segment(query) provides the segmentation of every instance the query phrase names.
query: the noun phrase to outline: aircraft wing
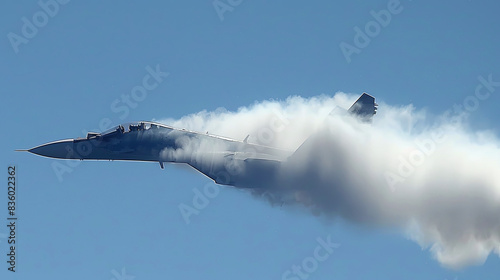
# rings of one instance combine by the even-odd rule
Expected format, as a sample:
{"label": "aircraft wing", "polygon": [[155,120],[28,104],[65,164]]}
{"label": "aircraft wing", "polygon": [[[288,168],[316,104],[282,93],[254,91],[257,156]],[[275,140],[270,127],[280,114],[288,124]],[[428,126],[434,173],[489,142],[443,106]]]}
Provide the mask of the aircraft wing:
{"label": "aircraft wing", "polygon": [[266,178],[270,180],[276,175],[284,159],[278,156],[266,155],[252,155],[245,153],[234,152],[225,153],[206,153],[194,160],[191,160],[186,163],[195,169],[213,180],[218,184],[249,188],[255,188],[262,187],[262,178]]}

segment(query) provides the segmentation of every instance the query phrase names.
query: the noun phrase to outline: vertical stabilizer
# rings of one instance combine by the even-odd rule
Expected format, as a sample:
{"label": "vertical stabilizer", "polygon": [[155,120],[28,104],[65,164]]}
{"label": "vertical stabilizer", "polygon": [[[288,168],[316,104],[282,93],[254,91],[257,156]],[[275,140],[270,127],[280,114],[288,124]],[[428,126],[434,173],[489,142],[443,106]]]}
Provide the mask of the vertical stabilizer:
{"label": "vertical stabilizer", "polygon": [[375,98],[367,93],[363,93],[358,99],[348,110],[348,112],[359,117],[362,120],[370,123],[373,117],[376,113],[377,107],[378,106],[375,102]]}
{"label": "vertical stabilizer", "polygon": [[[363,93],[351,107],[346,111],[349,113],[357,117],[364,122],[370,123],[373,117],[376,113],[377,107],[378,106],[375,102],[375,98],[367,93]],[[308,137],[299,147],[292,156],[297,155],[297,152],[301,150],[307,150],[308,142],[310,142],[311,137]],[[346,110],[338,107],[335,107],[330,114],[330,115],[341,112]]]}

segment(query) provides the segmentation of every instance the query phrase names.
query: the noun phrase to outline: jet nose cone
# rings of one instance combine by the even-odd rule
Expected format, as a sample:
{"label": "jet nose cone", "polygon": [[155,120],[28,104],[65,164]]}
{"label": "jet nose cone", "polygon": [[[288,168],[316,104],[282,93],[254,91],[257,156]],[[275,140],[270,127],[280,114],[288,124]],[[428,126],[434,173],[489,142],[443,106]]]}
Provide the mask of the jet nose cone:
{"label": "jet nose cone", "polygon": [[28,151],[34,154],[47,157],[65,159],[69,159],[73,158],[73,139],[69,140],[65,140],[57,141],[38,146],[33,148]]}

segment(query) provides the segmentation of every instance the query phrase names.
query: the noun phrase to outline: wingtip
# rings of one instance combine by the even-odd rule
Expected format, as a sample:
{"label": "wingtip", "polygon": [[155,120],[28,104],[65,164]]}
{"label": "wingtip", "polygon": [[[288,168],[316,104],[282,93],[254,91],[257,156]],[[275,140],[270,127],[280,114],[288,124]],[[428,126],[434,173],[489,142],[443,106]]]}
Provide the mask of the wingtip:
{"label": "wingtip", "polygon": [[29,150],[27,149],[17,149],[14,151],[25,152],[23,151],[29,152]]}

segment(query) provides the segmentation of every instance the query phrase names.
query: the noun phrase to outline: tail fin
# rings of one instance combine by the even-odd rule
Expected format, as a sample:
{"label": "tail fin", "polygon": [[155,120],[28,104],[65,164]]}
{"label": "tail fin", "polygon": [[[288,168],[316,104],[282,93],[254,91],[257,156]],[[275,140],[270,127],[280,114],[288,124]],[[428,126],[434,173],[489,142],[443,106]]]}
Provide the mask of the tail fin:
{"label": "tail fin", "polygon": [[361,118],[363,121],[370,122],[375,114],[376,114],[377,107],[375,106],[379,106],[375,103],[375,98],[367,93],[363,93],[358,99],[348,110],[348,112]]}
{"label": "tail fin", "polygon": [[[375,103],[375,98],[367,93],[363,93],[351,107],[347,111],[347,112],[356,116],[365,122],[371,122],[373,117],[376,113],[377,108],[378,104]],[[312,138],[310,137],[304,141],[294,153],[291,157],[297,156],[297,155],[300,150],[308,150],[305,147],[313,145],[307,142]],[[341,110],[340,112],[345,112],[345,109],[341,109],[337,107],[333,109],[331,114]]]}

